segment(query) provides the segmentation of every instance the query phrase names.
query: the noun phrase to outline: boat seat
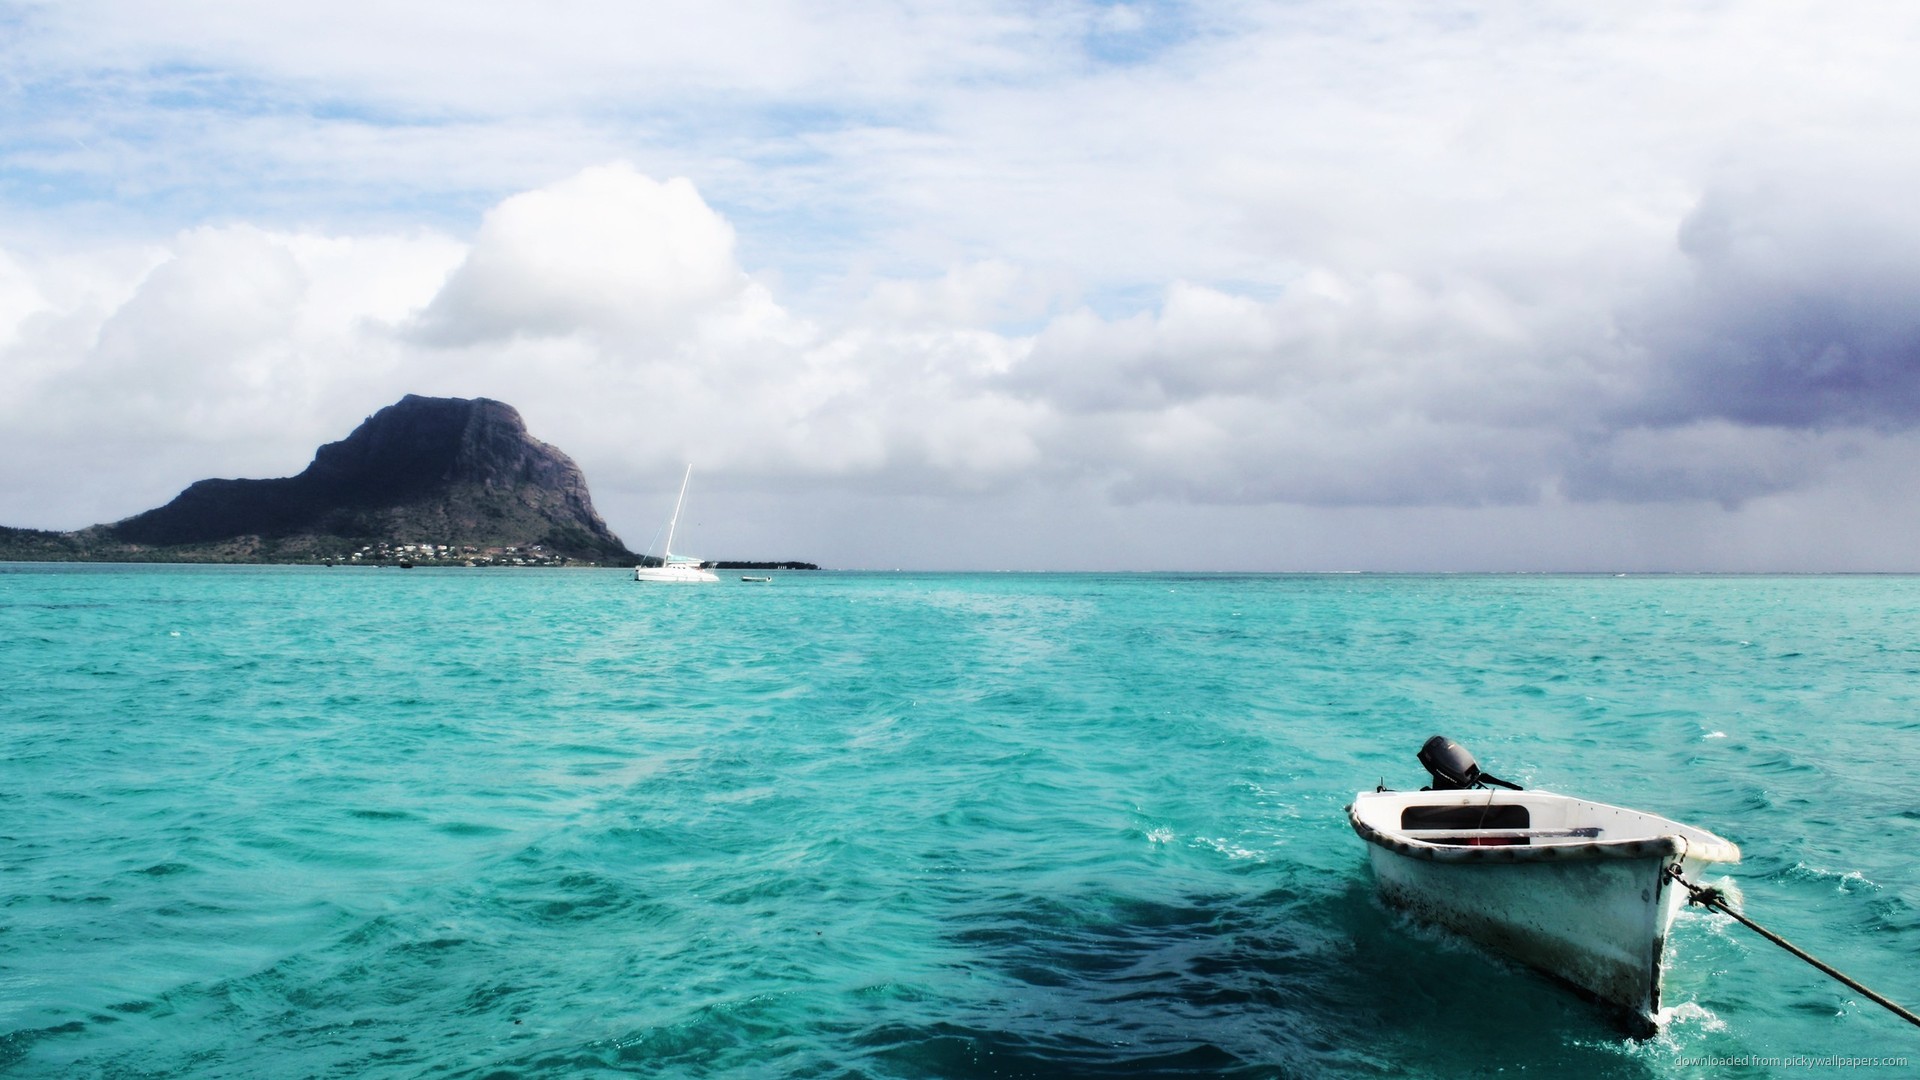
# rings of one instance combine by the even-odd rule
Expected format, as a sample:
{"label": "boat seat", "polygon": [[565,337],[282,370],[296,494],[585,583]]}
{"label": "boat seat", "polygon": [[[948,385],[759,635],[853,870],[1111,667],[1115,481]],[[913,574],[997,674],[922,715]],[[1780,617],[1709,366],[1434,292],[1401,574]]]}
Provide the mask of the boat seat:
{"label": "boat seat", "polygon": [[1402,810],[1400,826],[1406,831],[1480,829],[1525,829],[1531,826],[1529,809],[1524,805],[1501,804],[1492,806],[1407,806]]}

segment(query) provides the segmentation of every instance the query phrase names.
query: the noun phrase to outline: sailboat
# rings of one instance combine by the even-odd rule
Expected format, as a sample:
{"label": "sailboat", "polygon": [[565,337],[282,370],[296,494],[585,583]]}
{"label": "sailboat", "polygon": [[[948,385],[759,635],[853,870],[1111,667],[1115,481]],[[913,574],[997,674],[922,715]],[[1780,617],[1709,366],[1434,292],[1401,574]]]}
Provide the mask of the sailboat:
{"label": "sailboat", "polygon": [[702,568],[702,559],[688,556],[676,556],[671,550],[674,534],[684,501],[691,474],[691,464],[689,464],[668,530],[662,565],[655,567],[642,565],[635,568],[634,577],[636,581],[667,583],[706,583],[719,581],[717,575]]}

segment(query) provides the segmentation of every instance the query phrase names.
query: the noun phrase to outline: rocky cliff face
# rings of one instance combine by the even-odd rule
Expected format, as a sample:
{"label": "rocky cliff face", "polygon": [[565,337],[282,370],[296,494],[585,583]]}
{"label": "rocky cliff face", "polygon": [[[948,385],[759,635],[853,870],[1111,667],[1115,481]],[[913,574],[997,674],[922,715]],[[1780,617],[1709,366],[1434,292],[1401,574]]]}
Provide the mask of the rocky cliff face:
{"label": "rocky cliff face", "polygon": [[345,439],[322,447],[304,472],[286,479],[198,481],[165,506],[84,532],[102,541],[152,548],[216,547],[232,552],[235,542],[261,556],[302,557],[367,543],[429,543],[479,547],[539,545],[565,557],[606,562],[632,558],[594,510],[581,470],[563,452],[531,437],[516,409],[489,399],[430,398],[410,395],[367,419]]}

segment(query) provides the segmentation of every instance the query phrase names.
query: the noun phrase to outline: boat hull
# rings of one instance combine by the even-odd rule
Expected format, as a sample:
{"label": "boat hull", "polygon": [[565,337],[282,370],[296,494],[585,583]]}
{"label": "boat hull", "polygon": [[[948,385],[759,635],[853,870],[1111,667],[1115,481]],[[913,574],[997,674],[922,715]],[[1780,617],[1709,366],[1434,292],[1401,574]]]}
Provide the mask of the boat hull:
{"label": "boat hull", "polygon": [[1420,920],[1445,927],[1507,957],[1559,979],[1621,1011],[1633,1028],[1650,1028],[1659,1009],[1665,938],[1681,896],[1663,874],[1670,860],[1662,857],[1549,862],[1469,863],[1417,859],[1370,844],[1372,866],[1381,899]]}
{"label": "boat hull", "polygon": [[694,567],[675,565],[660,567],[636,567],[634,580],[644,582],[679,584],[710,583],[720,581],[716,574]]}

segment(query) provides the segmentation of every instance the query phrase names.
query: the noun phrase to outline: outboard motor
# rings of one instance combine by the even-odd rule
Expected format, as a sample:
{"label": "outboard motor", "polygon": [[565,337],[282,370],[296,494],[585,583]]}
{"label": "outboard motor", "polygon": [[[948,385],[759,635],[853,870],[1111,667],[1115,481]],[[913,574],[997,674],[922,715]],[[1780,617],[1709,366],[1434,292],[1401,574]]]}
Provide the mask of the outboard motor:
{"label": "outboard motor", "polygon": [[1443,736],[1435,735],[1424,744],[1418,754],[1418,759],[1432,777],[1432,784],[1424,790],[1457,790],[1479,788],[1493,785],[1515,790],[1523,790],[1520,786],[1482,772],[1473,757],[1465,748]]}

